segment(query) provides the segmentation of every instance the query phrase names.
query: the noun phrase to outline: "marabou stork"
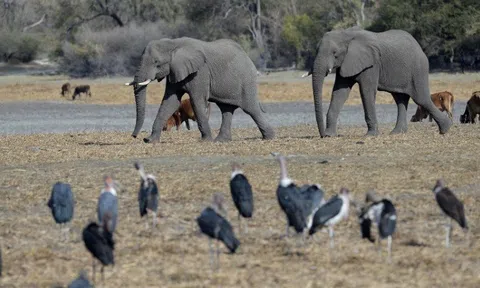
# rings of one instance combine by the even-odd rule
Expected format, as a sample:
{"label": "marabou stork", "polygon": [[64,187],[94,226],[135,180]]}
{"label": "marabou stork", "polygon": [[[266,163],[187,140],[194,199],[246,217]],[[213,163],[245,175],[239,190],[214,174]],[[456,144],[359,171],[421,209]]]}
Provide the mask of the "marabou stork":
{"label": "marabou stork", "polygon": [[102,279],[102,283],[104,280],[104,267],[108,265],[114,265],[114,245],[113,234],[110,228],[114,227],[111,222],[114,221],[110,212],[106,212],[102,217],[103,223],[102,221],[101,226],[94,222],[89,223],[83,230],[82,235],[83,240],[87,250],[91,253],[94,258],[92,264],[92,278],[95,283],[95,270],[96,262],[95,258],[99,260],[102,265],[101,269]]}
{"label": "marabou stork", "polygon": [[152,227],[155,227],[157,222],[157,215],[159,196],[158,188],[155,177],[150,174],[146,175],[144,171],[143,165],[138,162],[135,162],[135,167],[140,174],[141,180],[138,196],[139,208],[141,217],[147,215],[147,219],[146,226],[148,230],[148,214],[150,213],[152,216]]}
{"label": "marabou stork", "polygon": [[65,227],[72,219],[74,215],[74,205],[75,207],[74,196],[71,187],[68,183],[56,182],[51,191],[51,195],[49,200],[47,204],[51,211],[53,217],[56,223],[59,224],[61,230],[63,230],[63,236],[64,240],[68,238],[68,232],[69,228]]}
{"label": "marabou stork", "polygon": [[362,238],[366,238],[373,243],[376,239],[370,234],[371,223],[374,223],[378,229],[378,236],[377,245],[380,250],[380,240],[387,238],[388,248],[388,259],[391,260],[392,242],[392,236],[395,231],[397,219],[396,209],[391,201],[387,199],[377,199],[372,192],[368,192],[366,198],[366,202],[368,206],[364,207],[360,212],[358,217],[361,229]]}
{"label": "marabou stork", "polygon": [[349,189],[342,187],[338,195],[336,195],[331,198],[317,210],[313,218],[313,223],[308,234],[313,235],[317,231],[323,227],[328,226],[329,231],[330,243],[330,247],[333,248],[334,246],[334,231],[333,226],[337,223],[344,219],[348,218],[350,200]]}
{"label": "marabou stork", "polygon": [[439,179],[433,189],[437,203],[441,209],[448,218],[448,221],[446,229],[446,241],[445,243],[446,247],[450,247],[450,235],[452,228],[452,218],[456,221],[465,232],[469,231],[467,221],[465,217],[464,208],[463,204],[445,184],[443,180]]}
{"label": "marabou stork", "polygon": [[[243,172],[240,168],[239,164],[234,162],[232,165],[232,171],[230,183],[230,190],[233,201],[238,211],[238,215],[239,225],[241,228],[241,218],[251,218],[253,213],[254,206],[252,188],[247,178],[243,173]],[[245,226],[243,231],[247,232],[248,226],[246,221],[244,221]]]}
{"label": "marabou stork", "polygon": [[109,213],[111,217],[109,224],[110,225],[109,230],[112,233],[114,233],[116,228],[118,212],[118,204],[117,193],[115,188],[115,184],[111,176],[105,176],[104,179],[105,186],[101,191],[98,201],[97,209],[98,223],[104,223],[103,218],[106,213]]}
{"label": "marabou stork", "polygon": [[[202,233],[209,237],[209,244],[210,262],[213,267],[218,267],[219,259],[219,250],[218,241],[222,241],[232,254],[236,252],[240,242],[235,236],[234,232],[230,223],[221,214],[225,215],[225,210],[223,207],[223,196],[219,193],[214,193],[212,204],[204,209],[196,220]],[[218,240],[216,244],[216,251],[217,265],[215,265],[214,254],[212,243],[212,239]]]}

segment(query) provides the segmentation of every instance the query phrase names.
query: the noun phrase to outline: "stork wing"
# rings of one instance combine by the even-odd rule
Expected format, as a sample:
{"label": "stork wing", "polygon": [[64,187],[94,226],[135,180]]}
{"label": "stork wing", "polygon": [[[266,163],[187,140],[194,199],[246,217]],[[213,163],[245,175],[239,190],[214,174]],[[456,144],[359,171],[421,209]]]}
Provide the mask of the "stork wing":
{"label": "stork wing", "polygon": [[443,212],[447,215],[452,218],[463,228],[468,228],[464,212],[464,208],[463,204],[453,193],[449,188],[444,188],[436,194],[436,199],[438,204]]}

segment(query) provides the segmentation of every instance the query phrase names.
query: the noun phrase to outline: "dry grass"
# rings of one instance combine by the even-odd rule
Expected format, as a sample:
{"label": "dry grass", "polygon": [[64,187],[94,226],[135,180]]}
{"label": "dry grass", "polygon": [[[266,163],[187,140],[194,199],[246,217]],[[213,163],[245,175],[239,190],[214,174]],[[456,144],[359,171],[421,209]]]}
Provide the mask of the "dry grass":
{"label": "dry grass", "polygon": [[[306,126],[277,129],[277,140],[262,141],[257,129],[239,129],[233,131],[234,141],[227,143],[198,143],[198,132],[172,132],[163,134],[161,144],[148,145],[123,133],[12,136],[0,138],[0,232],[3,249],[4,276],[0,281],[1,287],[49,287],[57,283],[65,284],[75,277],[80,269],[91,271],[91,259],[81,240],[81,230],[89,219],[95,219],[96,200],[102,184],[102,174],[113,173],[126,190],[119,193],[120,211],[116,251],[116,265],[106,269],[106,287],[404,287],[479,287],[480,279],[479,221],[480,179],[478,156],[478,126],[470,125],[454,126],[446,136],[439,135],[436,128],[428,124],[409,124],[410,131],[404,135],[363,138],[364,128],[345,128],[338,132],[346,136],[339,138],[319,139],[315,126]],[[330,197],[342,186],[349,187],[357,199],[362,198],[366,189],[375,188],[379,194],[392,198],[398,209],[398,228],[394,241],[394,256],[392,265],[387,265],[369,242],[360,240],[359,227],[352,212],[349,221],[338,224],[336,231],[337,257],[329,260],[327,234],[319,233],[320,242],[310,241],[305,250],[279,237],[284,233],[284,217],[278,206],[275,194],[278,176],[278,165],[269,155],[273,150],[290,156],[288,166],[291,177],[301,183],[321,183]],[[218,273],[212,273],[209,268],[207,239],[198,236],[195,219],[215,191],[223,191],[229,199],[228,184],[231,160],[240,161],[254,188],[256,210],[247,236],[238,236],[242,244],[237,255],[220,255],[222,267]],[[457,225],[454,230],[451,250],[444,249],[444,219],[434,200],[431,190],[437,177],[443,177],[465,203],[472,234],[470,248]],[[161,217],[154,233],[145,230],[144,222],[139,218],[136,197],[139,179],[132,165],[135,159],[141,159],[148,170],[158,176],[161,192]],[[76,210],[69,242],[58,242],[59,235],[46,204],[53,183],[59,180],[71,182],[76,198]],[[233,204],[229,203],[229,217],[236,229],[237,223]],[[391,127],[381,127],[385,134]],[[289,247],[297,253],[287,253]]]}
{"label": "dry grass", "polygon": [[[108,78],[93,80],[84,79],[80,80],[69,80],[64,77],[31,77],[27,79],[16,77],[3,77],[0,81],[0,102],[49,100],[60,101],[71,101],[71,97],[65,99],[60,96],[60,87],[64,82],[69,81],[74,85],[90,84],[92,88],[92,98],[83,97],[77,103],[116,104],[134,104],[134,99],[131,87],[122,86],[123,83],[132,80],[127,78]],[[262,102],[305,101],[312,101],[311,78],[302,79],[299,72],[282,72],[259,77],[259,97]],[[433,74],[430,78],[430,88],[432,93],[447,90],[453,93],[456,100],[468,100],[472,92],[480,89],[480,73],[474,74]],[[148,102],[159,104],[163,98],[164,88],[163,83],[148,86]],[[331,75],[325,82],[323,93],[324,101],[329,101],[333,84],[333,78]],[[357,85],[355,85],[346,104],[360,104],[361,100]],[[394,103],[393,99],[389,93],[378,92],[377,103]]]}

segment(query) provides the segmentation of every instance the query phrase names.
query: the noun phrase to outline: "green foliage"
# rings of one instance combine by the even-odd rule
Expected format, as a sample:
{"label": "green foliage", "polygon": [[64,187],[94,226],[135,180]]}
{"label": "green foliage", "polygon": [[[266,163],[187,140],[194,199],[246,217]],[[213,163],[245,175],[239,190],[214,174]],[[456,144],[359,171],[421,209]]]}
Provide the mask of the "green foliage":
{"label": "green foliage", "polygon": [[7,31],[5,30],[0,32],[0,56],[3,62],[16,61],[23,62],[25,63],[34,60],[39,51],[40,41],[36,38],[34,36],[16,31]]}
{"label": "green foliage", "polygon": [[302,49],[307,48],[309,43],[311,42],[310,37],[311,32],[313,29],[313,22],[309,16],[305,14],[300,15],[289,15],[284,18],[283,29],[282,35],[288,43],[292,45],[297,49]]}

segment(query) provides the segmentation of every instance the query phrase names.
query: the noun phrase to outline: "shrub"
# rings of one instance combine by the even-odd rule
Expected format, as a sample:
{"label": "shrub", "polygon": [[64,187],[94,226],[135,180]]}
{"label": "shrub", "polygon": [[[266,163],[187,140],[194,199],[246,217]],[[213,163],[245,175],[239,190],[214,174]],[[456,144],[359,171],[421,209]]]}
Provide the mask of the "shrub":
{"label": "shrub", "polygon": [[65,73],[73,77],[78,77],[93,76],[93,77],[118,75],[131,76],[135,71],[139,63],[142,51],[150,41],[172,36],[173,32],[167,25],[162,22],[157,22],[139,26],[134,24],[124,27],[119,27],[112,30],[95,32],[87,29],[83,30],[76,35],[75,39],[75,43],[65,43],[62,48],[63,58],[60,62],[60,69]]}
{"label": "shrub", "polygon": [[0,56],[1,61],[6,62],[10,61],[15,60],[26,63],[34,60],[39,51],[40,41],[36,38],[34,36],[16,31],[4,31],[6,30],[0,32]]}

